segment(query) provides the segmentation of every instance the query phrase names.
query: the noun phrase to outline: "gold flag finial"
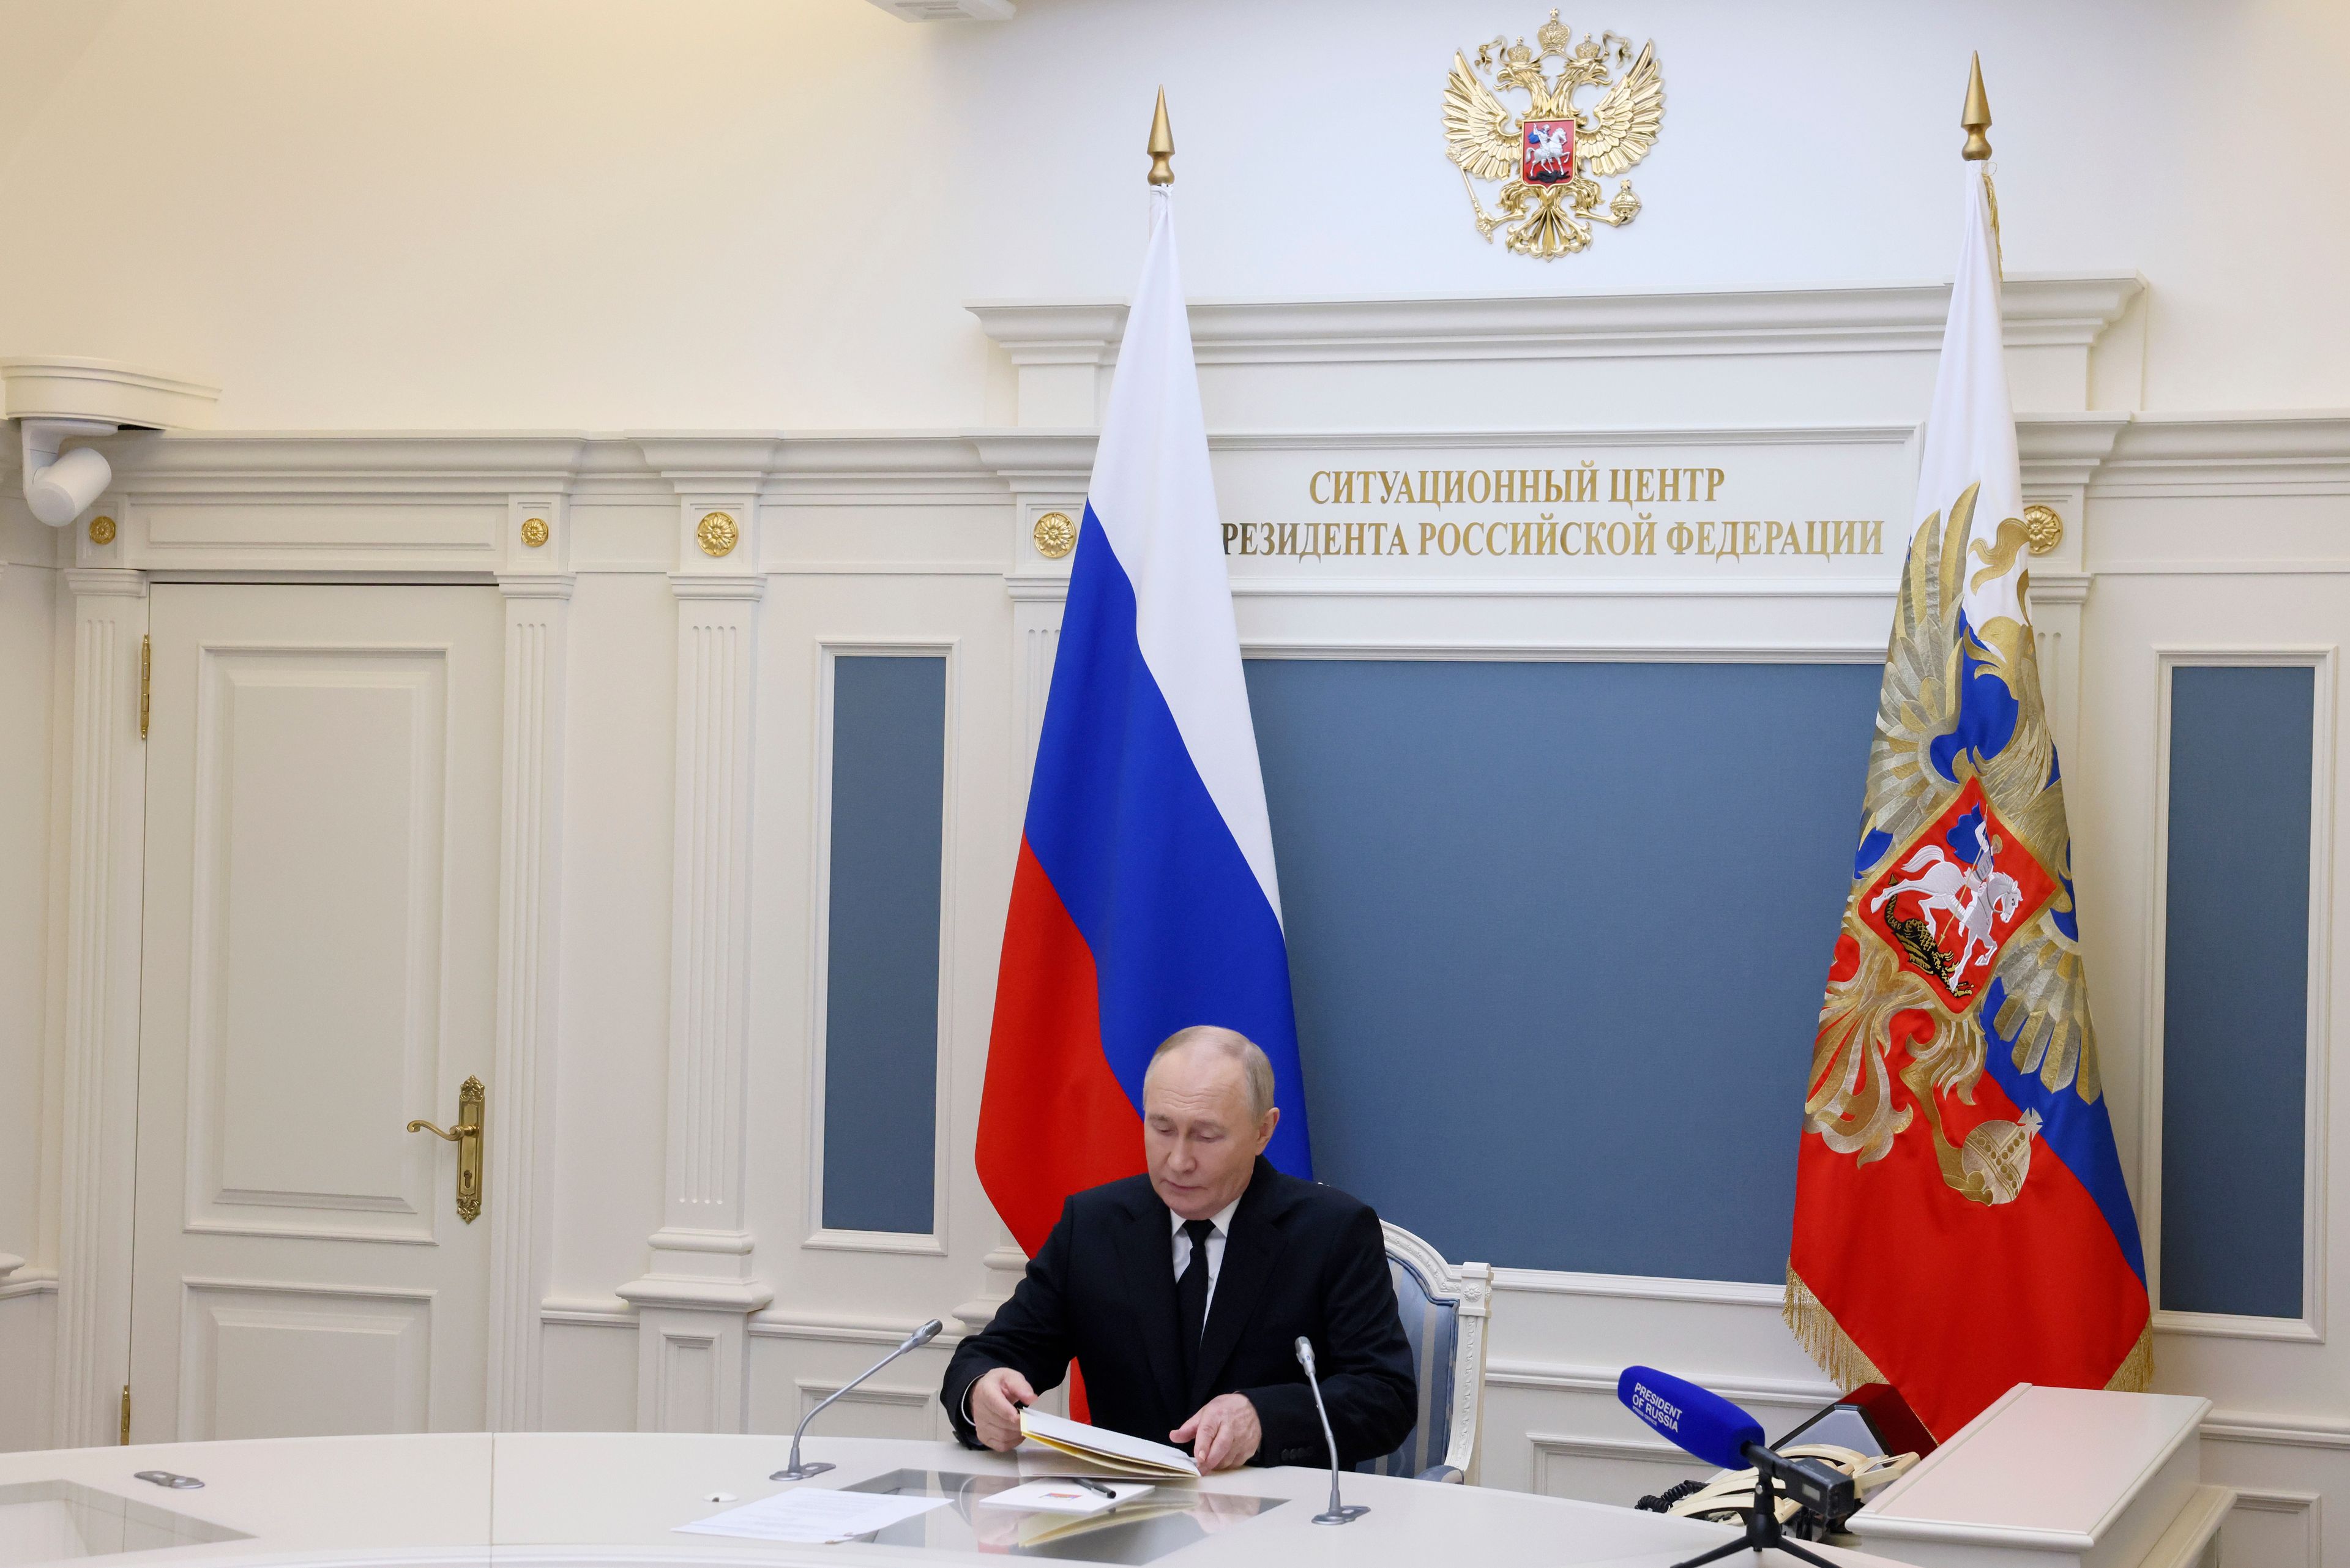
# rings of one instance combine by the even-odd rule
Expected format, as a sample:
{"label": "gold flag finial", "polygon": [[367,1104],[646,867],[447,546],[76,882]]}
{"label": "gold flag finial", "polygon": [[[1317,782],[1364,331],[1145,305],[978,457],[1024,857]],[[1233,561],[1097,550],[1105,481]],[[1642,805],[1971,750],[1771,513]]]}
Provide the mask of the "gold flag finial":
{"label": "gold flag finial", "polygon": [[1992,123],[1983,83],[1979,53],[1974,54],[1960,125],[1969,135],[1962,150],[1962,159],[1966,161],[1986,161],[1991,156],[1992,149],[1984,134]]}
{"label": "gold flag finial", "polygon": [[1175,151],[1162,85],[1159,91],[1147,151],[1153,161],[1147,177],[1149,183],[1154,186],[1171,185],[1174,180],[1170,159]]}

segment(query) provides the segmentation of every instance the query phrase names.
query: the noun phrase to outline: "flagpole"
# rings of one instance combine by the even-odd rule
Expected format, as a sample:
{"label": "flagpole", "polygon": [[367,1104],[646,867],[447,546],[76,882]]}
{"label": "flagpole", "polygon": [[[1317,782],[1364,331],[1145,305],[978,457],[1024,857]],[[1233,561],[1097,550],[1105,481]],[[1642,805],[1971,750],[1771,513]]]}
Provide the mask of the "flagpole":
{"label": "flagpole", "polygon": [[[1960,125],[1968,134],[1961,153],[1962,161],[1987,163],[1993,152],[1985,133],[1992,123],[1977,50],[1972,56],[1970,78]],[[1987,166],[1981,172],[1993,243],[1995,268],[2003,281],[2003,245],[2001,234],[1995,187]]]}
{"label": "flagpole", "polygon": [[1152,161],[1146,181],[1152,186],[1170,186],[1175,182],[1170,161],[1174,151],[1163,86],[1159,90],[1147,151]]}
{"label": "flagpole", "polygon": [[1963,160],[1972,161],[1987,161],[1991,157],[1992,149],[1984,134],[1992,123],[1983,83],[1979,51],[1972,57],[1970,80],[1963,106],[1960,127],[1969,133],[1961,153]]}

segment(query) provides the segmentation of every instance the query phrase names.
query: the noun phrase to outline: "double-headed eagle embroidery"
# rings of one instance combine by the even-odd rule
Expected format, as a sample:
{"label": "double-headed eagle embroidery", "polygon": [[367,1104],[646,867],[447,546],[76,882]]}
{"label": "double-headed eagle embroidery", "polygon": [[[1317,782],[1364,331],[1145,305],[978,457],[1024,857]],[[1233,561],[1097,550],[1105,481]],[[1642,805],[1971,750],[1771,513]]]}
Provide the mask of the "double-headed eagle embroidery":
{"label": "double-headed eagle embroidery", "polygon": [[1970,486],[1949,511],[1920,524],[1904,567],[1881,693],[1854,879],[1818,1022],[1805,1110],[1809,1127],[1835,1152],[1864,1166],[1887,1156],[1920,1113],[1944,1181],[1965,1199],[1992,1206],[2020,1196],[2043,1117],[2028,1108],[2013,1122],[1968,1112],[1994,1049],[2018,1079],[2035,1078],[2055,1106],[2068,1096],[2095,1106],[2102,1091],[2075,922],[2064,789],[2041,698],[2032,628],[2003,615],[1975,628],[1960,613],[1967,586],[2012,571],[2026,534],[2021,520],[2003,521],[1990,549],[1972,536],[1977,490]]}
{"label": "double-headed eagle embroidery", "polygon": [[[1548,260],[1582,251],[1590,244],[1592,222],[1617,227],[1631,222],[1642,206],[1628,180],[1620,180],[1614,196],[1603,207],[1598,176],[1619,176],[1647,155],[1660,130],[1664,92],[1652,39],[1634,57],[1628,39],[1610,32],[1585,37],[1579,46],[1555,9],[1536,35],[1536,47],[1498,36],[1477,48],[1474,64],[1456,51],[1445,90],[1444,113],[1449,156],[1460,167],[1481,234],[1490,242],[1496,229],[1505,228],[1508,249]],[[1503,182],[1496,212],[1486,211],[1471,177]],[[1531,103],[1523,117],[1512,115],[1494,89],[1526,91]],[[1574,96],[1586,86],[1607,88],[1589,109],[1577,109]],[[1552,58],[1561,63],[1555,78],[1544,68]]]}

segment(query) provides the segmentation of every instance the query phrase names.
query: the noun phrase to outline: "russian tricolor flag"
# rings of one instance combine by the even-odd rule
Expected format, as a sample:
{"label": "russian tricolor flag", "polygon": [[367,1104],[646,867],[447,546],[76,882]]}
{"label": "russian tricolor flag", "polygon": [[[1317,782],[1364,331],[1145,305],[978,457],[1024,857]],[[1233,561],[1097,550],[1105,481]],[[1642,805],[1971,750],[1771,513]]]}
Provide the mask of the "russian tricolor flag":
{"label": "russian tricolor flag", "polygon": [[1310,1176],[1306,1121],[1272,842],[1224,561],[1168,192],[1155,189],[1148,254],[1128,318],[1083,517],[1009,907],[975,1157],[983,1186],[1022,1248],[1035,1256],[1070,1193],[1142,1171],[1142,1076],[1157,1044],[1182,1027],[1211,1023],[1240,1030],[1271,1055],[1282,1116],[1267,1157],[1285,1172]]}

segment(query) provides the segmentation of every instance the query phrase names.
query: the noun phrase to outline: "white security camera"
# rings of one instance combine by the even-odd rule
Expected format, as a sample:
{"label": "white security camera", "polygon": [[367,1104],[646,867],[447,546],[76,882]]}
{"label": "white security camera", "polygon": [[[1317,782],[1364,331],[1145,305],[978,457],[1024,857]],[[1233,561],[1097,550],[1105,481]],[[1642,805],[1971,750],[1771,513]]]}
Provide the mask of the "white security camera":
{"label": "white security camera", "polygon": [[60,527],[68,524],[96,502],[111,481],[112,470],[105,456],[86,447],[60,454],[59,446],[68,436],[113,434],[120,427],[109,421],[64,419],[27,419],[22,421],[24,494],[34,515],[44,524]]}

